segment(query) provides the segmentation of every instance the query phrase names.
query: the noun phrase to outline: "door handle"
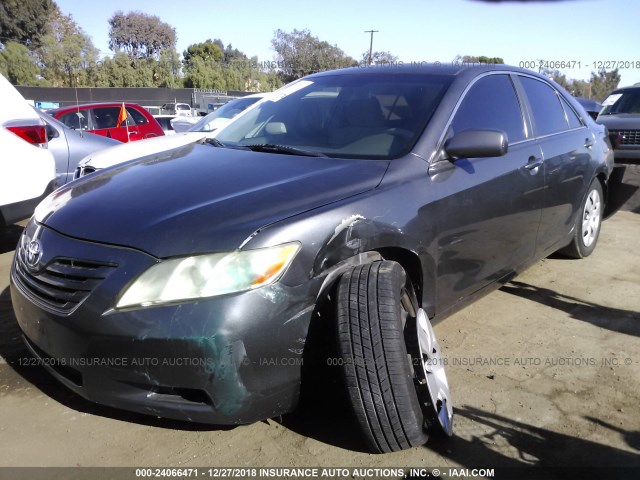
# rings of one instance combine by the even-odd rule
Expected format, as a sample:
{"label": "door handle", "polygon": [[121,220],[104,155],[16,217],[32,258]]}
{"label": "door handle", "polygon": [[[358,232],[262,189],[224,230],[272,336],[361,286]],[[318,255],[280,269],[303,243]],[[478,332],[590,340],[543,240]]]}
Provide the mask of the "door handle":
{"label": "door handle", "polygon": [[529,156],[528,163],[523,167],[528,170],[533,170],[537,168],[542,166],[544,163],[543,159],[534,157],[535,156],[531,156],[530,158]]}
{"label": "door handle", "polygon": [[587,148],[591,148],[594,144],[594,143],[593,139],[589,138],[587,138],[586,137],[584,146]]}

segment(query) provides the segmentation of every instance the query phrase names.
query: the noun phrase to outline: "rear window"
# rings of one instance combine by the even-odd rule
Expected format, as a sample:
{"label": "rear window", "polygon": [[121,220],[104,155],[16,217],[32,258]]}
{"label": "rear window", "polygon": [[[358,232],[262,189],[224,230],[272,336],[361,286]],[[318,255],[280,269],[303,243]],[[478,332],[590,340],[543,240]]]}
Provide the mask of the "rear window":
{"label": "rear window", "polygon": [[190,110],[190,106],[186,104],[178,104],[177,107],[178,110]]}

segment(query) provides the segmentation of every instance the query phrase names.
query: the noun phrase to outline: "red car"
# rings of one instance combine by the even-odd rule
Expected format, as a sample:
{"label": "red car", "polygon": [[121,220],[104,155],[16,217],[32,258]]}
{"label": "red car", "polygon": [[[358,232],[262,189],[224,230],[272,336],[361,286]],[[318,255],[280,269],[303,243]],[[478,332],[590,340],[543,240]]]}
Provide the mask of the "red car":
{"label": "red car", "polygon": [[126,120],[122,110],[123,103],[99,103],[69,106],[48,111],[49,114],[63,123],[70,128],[77,130],[81,130],[108,137],[124,142],[134,141],[164,135],[164,131],[160,125],[150,113],[138,104],[124,103],[126,114]]}

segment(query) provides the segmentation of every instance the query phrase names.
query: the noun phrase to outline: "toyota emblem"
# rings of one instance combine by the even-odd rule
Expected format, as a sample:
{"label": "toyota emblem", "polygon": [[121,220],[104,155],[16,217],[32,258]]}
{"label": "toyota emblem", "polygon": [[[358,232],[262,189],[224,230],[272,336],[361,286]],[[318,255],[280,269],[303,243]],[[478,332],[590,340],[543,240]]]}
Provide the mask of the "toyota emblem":
{"label": "toyota emblem", "polygon": [[42,255],[42,250],[40,242],[37,240],[33,240],[28,243],[26,250],[26,261],[27,265],[31,267],[35,267],[40,259]]}

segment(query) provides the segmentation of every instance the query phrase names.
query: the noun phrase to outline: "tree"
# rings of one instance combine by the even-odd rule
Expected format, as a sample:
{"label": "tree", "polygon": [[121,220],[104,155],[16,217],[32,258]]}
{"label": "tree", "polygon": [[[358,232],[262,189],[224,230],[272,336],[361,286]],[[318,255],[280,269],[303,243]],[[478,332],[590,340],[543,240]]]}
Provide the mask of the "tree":
{"label": "tree", "polygon": [[221,48],[219,44],[215,43],[210,39],[208,39],[204,42],[190,45],[183,53],[183,62],[187,67],[194,57],[198,57],[204,60],[222,61],[224,58],[224,47]]}
{"label": "tree", "polygon": [[279,29],[274,32],[274,36],[271,42],[276,54],[276,60],[280,67],[280,75],[286,83],[308,74],[320,71],[357,65],[356,61],[347,55],[338,47],[311,35],[310,30],[293,30],[290,34]]}
{"label": "tree", "polygon": [[621,77],[617,69],[609,71],[602,69],[596,73],[592,71],[590,80],[591,88],[589,99],[590,98],[594,99],[600,102],[604,101],[610,92],[614,90],[618,87]]}
{"label": "tree", "polygon": [[42,37],[42,45],[36,50],[42,69],[42,75],[52,86],[84,86],[90,84],[87,72],[96,62],[98,57],[98,51],[94,46],[90,38],[77,24],[70,15],[64,15],[54,3],[47,25],[48,33]]}
{"label": "tree", "polygon": [[161,51],[167,49],[175,49],[176,41],[176,33],[174,28],[168,24],[161,21],[159,17],[136,11],[125,14],[121,11],[117,11],[109,20],[109,48],[115,52],[124,51],[133,59],[150,58],[159,59]]}
{"label": "tree", "polygon": [[590,80],[588,81],[572,79],[567,79],[566,75],[561,73],[557,70],[553,70],[545,68],[541,68],[538,72],[553,80],[564,88],[570,93],[575,96],[593,99],[599,102],[603,101],[611,91],[617,88],[620,80],[620,76],[617,69],[609,72],[602,70],[598,72],[592,72]]}
{"label": "tree", "polygon": [[39,69],[26,46],[20,43],[14,41],[10,41],[5,44],[4,50],[0,51],[0,71],[13,85],[38,85],[40,82],[36,79],[39,73]]}
{"label": "tree", "polygon": [[55,4],[50,0],[3,0],[0,3],[0,42],[6,42],[12,40],[22,43],[28,46],[39,46],[43,35],[47,32],[46,26],[51,11]]}
{"label": "tree", "polygon": [[505,64],[503,58],[499,57],[477,56],[464,55],[464,56],[457,55],[454,60],[454,63],[473,64]]}
{"label": "tree", "polygon": [[[392,65],[398,62],[399,58],[393,55],[387,51],[377,51],[372,53],[371,58],[371,63],[375,65]],[[360,63],[365,65],[369,63],[369,52],[367,51],[362,54],[362,59]]]}

